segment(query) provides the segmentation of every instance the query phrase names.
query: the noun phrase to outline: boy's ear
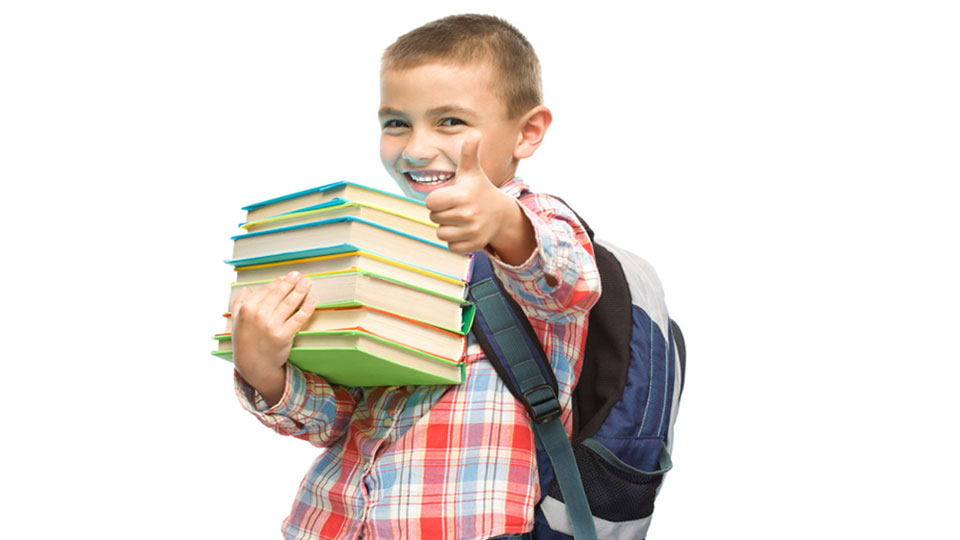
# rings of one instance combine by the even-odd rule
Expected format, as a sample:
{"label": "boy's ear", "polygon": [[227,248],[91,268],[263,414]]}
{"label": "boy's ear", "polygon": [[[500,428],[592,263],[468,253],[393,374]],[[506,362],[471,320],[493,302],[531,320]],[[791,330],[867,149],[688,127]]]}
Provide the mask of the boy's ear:
{"label": "boy's ear", "polygon": [[523,159],[532,156],[541,143],[546,132],[552,121],[552,114],[548,108],[542,104],[533,108],[522,116],[519,122],[520,126],[517,143],[514,153],[515,159]]}

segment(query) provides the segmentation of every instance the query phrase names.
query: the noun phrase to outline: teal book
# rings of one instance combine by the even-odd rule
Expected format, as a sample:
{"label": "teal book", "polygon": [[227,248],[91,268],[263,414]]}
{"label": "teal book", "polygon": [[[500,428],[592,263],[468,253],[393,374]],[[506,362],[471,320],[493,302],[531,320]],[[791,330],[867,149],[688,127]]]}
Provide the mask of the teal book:
{"label": "teal book", "polygon": [[445,244],[429,241],[365,219],[347,216],[320,220],[301,224],[245,234],[233,237],[234,244],[233,259],[228,263],[235,264],[239,261],[257,261],[266,262],[269,257],[285,253],[300,253],[337,246],[352,246],[431,271],[465,280],[471,268],[471,256],[450,251]]}
{"label": "teal book", "polygon": [[437,234],[438,225],[428,220],[423,220],[382,207],[359,201],[351,201],[337,197],[327,202],[265,218],[261,220],[241,224],[238,226],[248,233],[292,226],[339,217],[354,217],[382,225],[406,234],[412,235],[436,243],[440,243]]}
{"label": "teal book", "polygon": [[422,201],[349,182],[337,182],[282,196],[243,207],[247,214],[246,221],[251,222],[325,203],[337,198],[365,203],[392,211],[423,221],[429,221],[429,211]]}

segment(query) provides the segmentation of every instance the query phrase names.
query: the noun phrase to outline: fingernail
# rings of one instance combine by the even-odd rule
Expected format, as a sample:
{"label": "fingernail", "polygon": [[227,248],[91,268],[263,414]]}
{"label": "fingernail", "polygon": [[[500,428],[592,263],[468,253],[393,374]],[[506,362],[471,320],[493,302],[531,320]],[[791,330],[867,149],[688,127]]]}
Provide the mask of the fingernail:
{"label": "fingernail", "polygon": [[299,272],[295,271],[291,271],[286,276],[288,280],[293,281],[297,280],[300,276]]}
{"label": "fingernail", "polygon": [[297,288],[301,290],[306,289],[310,282],[309,278],[303,277],[301,278],[300,278],[296,285]]}

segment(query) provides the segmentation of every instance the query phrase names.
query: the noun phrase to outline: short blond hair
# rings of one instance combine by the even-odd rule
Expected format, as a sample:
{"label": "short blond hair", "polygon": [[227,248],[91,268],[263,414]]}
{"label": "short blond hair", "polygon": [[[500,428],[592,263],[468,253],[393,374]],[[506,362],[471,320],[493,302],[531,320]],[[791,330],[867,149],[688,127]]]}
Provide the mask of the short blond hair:
{"label": "short blond hair", "polygon": [[515,118],[543,102],[540,62],[532,46],[516,28],[502,19],[489,15],[465,14],[445,17],[426,24],[401,36],[383,52],[381,64],[381,71],[410,69],[436,60],[462,64],[489,61],[499,74],[493,90],[506,105],[508,117]]}

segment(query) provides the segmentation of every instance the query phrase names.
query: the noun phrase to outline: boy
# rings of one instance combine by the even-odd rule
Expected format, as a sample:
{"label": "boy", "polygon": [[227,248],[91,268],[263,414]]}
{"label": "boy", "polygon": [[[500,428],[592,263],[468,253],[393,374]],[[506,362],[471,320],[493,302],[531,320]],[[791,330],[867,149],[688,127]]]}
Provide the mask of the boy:
{"label": "boy", "polygon": [[[473,338],[469,337],[462,385],[350,388],[336,386],[286,363],[294,335],[311,314],[315,303],[309,295],[310,281],[293,273],[253,292],[243,291],[232,307],[236,391],[244,407],[277,432],[302,438],[328,450],[319,456],[301,484],[298,496],[282,530],[291,539],[389,538],[426,539],[483,539],[524,534],[533,528],[533,509],[539,498],[533,431],[523,406],[508,392]],[[424,199],[441,239],[459,253],[485,250],[501,280],[525,311],[544,346],[557,377],[564,422],[569,435],[572,420],[571,395],[582,360],[588,312],[600,295],[600,284],[589,238],[570,210],[553,198],[527,193],[526,185],[514,176],[519,160],[534,154],[553,118],[541,98],[539,63],[531,46],[516,29],[496,17],[468,15],[443,18],[407,33],[384,51],[381,72],[381,161],[406,194]]]}

